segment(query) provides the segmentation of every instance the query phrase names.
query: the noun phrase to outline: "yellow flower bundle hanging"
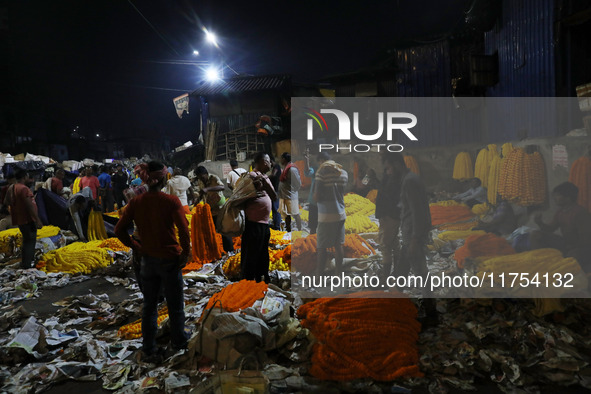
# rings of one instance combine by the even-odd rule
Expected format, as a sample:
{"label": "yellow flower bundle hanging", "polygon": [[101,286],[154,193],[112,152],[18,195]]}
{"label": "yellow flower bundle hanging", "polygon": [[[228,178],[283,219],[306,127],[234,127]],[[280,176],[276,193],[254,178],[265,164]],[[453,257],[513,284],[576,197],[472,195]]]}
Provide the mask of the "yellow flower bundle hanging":
{"label": "yellow flower bundle hanging", "polygon": [[467,152],[460,152],[455,159],[453,173],[453,179],[462,180],[469,179],[474,177],[474,168],[470,154]]}
{"label": "yellow flower bundle hanging", "polygon": [[591,159],[587,156],[583,156],[574,161],[570,169],[569,177],[569,181],[577,186],[579,190],[577,202],[580,205],[584,207],[591,213]]}
{"label": "yellow flower bundle hanging", "polygon": [[311,359],[312,365],[309,371],[311,375],[319,379],[344,381],[356,379],[370,378],[380,381],[389,381],[402,377],[418,377],[423,376],[418,367],[419,356],[417,342],[421,324],[416,319],[418,310],[408,298],[370,298],[383,296],[383,294],[368,292],[364,294],[355,294],[356,298],[339,297],[335,298],[320,298],[301,306],[297,313],[303,327],[308,328],[317,339]]}
{"label": "yellow flower bundle hanging", "polygon": [[539,152],[528,154],[521,148],[516,148],[511,151],[506,159],[502,161],[498,189],[500,195],[507,200],[522,206],[530,206],[543,204],[546,198],[546,178],[544,162]]}
{"label": "yellow flower bundle hanging", "polygon": [[488,186],[489,172],[491,164],[495,157],[500,157],[497,148],[496,144],[490,144],[485,148],[481,149],[478,155],[476,160],[475,167],[474,176],[480,179],[484,187]]}
{"label": "yellow flower bundle hanging", "polygon": [[102,215],[102,212],[98,211],[92,210],[89,216],[88,221],[88,226],[87,233],[89,241],[102,240],[106,240],[108,237],[106,232],[105,225]]}
{"label": "yellow flower bundle hanging", "polygon": [[404,156],[404,161],[406,165],[407,168],[412,172],[420,176],[420,172],[418,164],[416,160],[413,156],[407,155]]}
{"label": "yellow flower bundle hanging", "polygon": [[498,192],[499,179],[501,168],[502,159],[498,155],[492,160],[490,165],[487,186],[487,199],[490,204],[496,205]]}

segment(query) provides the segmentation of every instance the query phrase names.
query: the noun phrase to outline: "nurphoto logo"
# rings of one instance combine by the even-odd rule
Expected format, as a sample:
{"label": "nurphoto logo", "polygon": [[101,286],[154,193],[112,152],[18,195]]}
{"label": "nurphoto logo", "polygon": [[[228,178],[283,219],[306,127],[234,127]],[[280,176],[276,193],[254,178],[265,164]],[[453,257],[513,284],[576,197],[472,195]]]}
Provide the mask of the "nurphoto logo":
{"label": "nurphoto logo", "polygon": [[[352,123],[348,114],[341,110],[335,109],[320,109],[320,112],[310,108],[305,108],[305,115],[310,117],[307,121],[307,140],[310,141],[314,139],[314,129],[316,124],[321,133],[328,132],[328,125],[326,120],[322,114],[330,114],[335,116],[338,123],[338,138],[339,142],[350,141],[352,138],[352,133],[357,140],[366,141],[376,141],[382,139],[385,129],[386,139],[387,143],[393,141],[394,132],[401,131],[410,141],[418,141],[417,137],[409,130],[417,125],[417,118],[414,114],[406,112],[377,112],[377,119],[378,124],[377,131],[360,130],[359,112],[352,112],[353,118]],[[384,148],[390,152],[402,152],[403,146],[399,144],[382,143],[362,144],[352,144],[348,146],[340,146],[335,144],[325,143],[319,144],[319,151],[339,151],[346,150],[350,152],[368,152],[373,149],[379,151]]]}

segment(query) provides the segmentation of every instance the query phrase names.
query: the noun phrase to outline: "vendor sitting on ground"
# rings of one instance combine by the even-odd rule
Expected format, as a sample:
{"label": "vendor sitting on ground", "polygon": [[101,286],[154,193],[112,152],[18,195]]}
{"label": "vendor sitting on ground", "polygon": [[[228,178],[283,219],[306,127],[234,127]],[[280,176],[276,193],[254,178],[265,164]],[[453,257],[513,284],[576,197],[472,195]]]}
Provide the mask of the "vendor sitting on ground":
{"label": "vendor sitting on ground", "polygon": [[498,203],[492,215],[491,220],[486,222],[482,221],[478,221],[478,226],[472,230],[482,230],[502,236],[509,236],[517,227],[517,218],[510,203],[503,199],[500,195],[496,198]]}
{"label": "vendor sitting on ground", "polygon": [[[578,188],[573,183],[565,182],[553,188],[552,196],[554,201],[558,208],[551,222],[547,224],[542,219],[542,213],[537,213],[534,219],[541,231],[533,231],[530,235],[530,243],[531,249],[552,248],[559,249],[565,257],[575,257],[585,272],[591,272],[591,214],[583,207],[577,204]],[[562,236],[553,233],[556,229],[560,229]]]}
{"label": "vendor sitting on ground", "polygon": [[482,186],[480,178],[473,178],[469,180],[470,188],[463,193],[458,194],[453,197],[453,200],[467,204],[470,208],[477,204],[485,203],[487,200],[487,194],[486,190]]}

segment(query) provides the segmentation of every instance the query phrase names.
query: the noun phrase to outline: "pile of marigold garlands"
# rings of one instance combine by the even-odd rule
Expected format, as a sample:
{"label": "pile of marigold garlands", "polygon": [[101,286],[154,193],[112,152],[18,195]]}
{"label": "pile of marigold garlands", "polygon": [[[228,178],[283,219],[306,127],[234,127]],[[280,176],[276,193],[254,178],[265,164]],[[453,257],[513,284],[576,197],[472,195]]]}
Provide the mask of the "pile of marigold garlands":
{"label": "pile of marigold garlands", "polygon": [[418,377],[423,376],[418,367],[419,357],[417,342],[421,326],[417,319],[417,308],[408,298],[369,298],[380,296],[376,293],[367,292],[362,295],[368,298],[320,298],[301,306],[297,312],[303,327],[310,329],[317,341],[313,348],[312,365],[309,371],[311,375],[319,379],[344,381],[365,378],[370,378],[380,381],[389,381],[402,377]]}
{"label": "pile of marigold garlands", "polygon": [[[141,338],[142,334],[141,328],[142,318],[119,328],[117,335],[127,340]],[[161,327],[163,323],[168,317],[168,307],[164,307],[158,311],[157,322],[158,327]]]}
{"label": "pile of marigold garlands", "polygon": [[98,268],[106,267],[113,262],[113,258],[106,249],[98,246],[104,241],[93,241],[88,243],[76,242],[56,250],[51,251],[43,255],[36,266],[38,269],[47,272],[61,272],[74,274],[79,273],[88,274]]}

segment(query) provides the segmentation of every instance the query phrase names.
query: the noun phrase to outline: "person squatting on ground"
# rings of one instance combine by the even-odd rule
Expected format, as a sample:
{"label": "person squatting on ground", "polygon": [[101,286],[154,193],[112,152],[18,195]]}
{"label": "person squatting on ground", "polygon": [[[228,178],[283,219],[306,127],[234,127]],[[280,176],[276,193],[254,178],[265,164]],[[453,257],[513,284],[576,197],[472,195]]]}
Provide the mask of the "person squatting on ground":
{"label": "person squatting on ground", "polygon": [[335,267],[337,274],[342,271],[342,264],[344,256],[343,246],[345,239],[345,224],[346,216],[344,198],[344,193],[348,180],[348,175],[341,165],[332,160],[326,160],[319,167],[315,177],[314,196],[318,209],[317,244],[317,264],[316,275],[322,275],[325,269],[328,249],[335,247]]}
{"label": "person squatting on ground", "polygon": [[[553,199],[558,208],[551,222],[546,224],[542,219],[542,213],[535,214],[534,220],[541,230],[531,232],[530,237],[530,241],[531,249],[551,248],[558,249],[562,252],[565,257],[575,257],[585,272],[591,272],[591,214],[583,207],[577,204],[577,199],[579,190],[577,186],[570,182],[565,182],[555,187],[552,192]],[[553,233],[558,229],[560,229],[562,236]]]}
{"label": "person squatting on ground", "polygon": [[401,211],[399,206],[401,190],[401,174],[397,172],[394,166],[394,159],[390,156],[385,156],[382,163],[384,168],[382,182],[379,187],[376,199],[376,207],[375,216],[379,221],[379,229],[378,238],[380,247],[382,254],[382,266],[381,277],[387,277],[391,272],[393,263],[397,266],[400,256],[400,245],[399,232],[401,215]]}
{"label": "person squatting on ground", "polygon": [[23,238],[22,245],[22,250],[21,269],[33,268],[37,232],[43,225],[38,216],[37,206],[32,192],[30,188],[32,181],[25,170],[20,169],[15,173],[16,183],[8,188],[5,199],[4,204],[10,207],[12,221],[12,225],[18,226]]}
{"label": "person squatting on ground", "polygon": [[258,197],[246,201],[244,212],[246,217],[245,229],[242,235],[241,243],[242,247],[241,254],[241,273],[242,279],[261,281],[262,277],[267,284],[269,281],[269,259],[268,246],[270,237],[269,220],[272,202],[277,199],[277,195],[266,173],[271,169],[271,162],[268,154],[264,153],[258,153],[254,159],[254,168],[249,174],[253,181],[254,185],[258,192]]}
{"label": "person squatting on ground", "polygon": [[[141,255],[141,275],[144,299],[142,317],[143,352],[142,357],[145,361],[157,361],[160,353],[156,345],[158,295],[162,284],[168,308],[171,330],[171,343],[173,351],[186,348],[188,336],[185,330],[185,320],[182,270],[191,255],[188,225],[184,210],[178,197],[161,192],[166,182],[167,169],[159,162],[153,161],[136,166],[135,171],[149,188],[148,192],[141,194],[130,201],[115,228],[115,234],[125,245],[132,248],[134,253]],[[128,228],[134,221],[142,241],[141,245],[129,236]],[[175,225],[178,230],[179,244],[175,235]]]}
{"label": "person squatting on ground", "polygon": [[470,188],[463,193],[458,194],[453,197],[454,200],[458,202],[462,202],[466,204],[470,207],[473,207],[474,205],[483,203],[487,202],[487,193],[482,184],[480,178],[472,178],[469,182]]}
{"label": "person squatting on ground", "polygon": [[298,168],[291,162],[291,155],[285,151],[281,156],[281,163],[284,167],[280,177],[279,190],[279,211],[285,220],[287,233],[291,231],[291,217],[294,216],[298,230],[302,230],[301,219],[299,209],[298,191],[301,186],[301,181]]}

